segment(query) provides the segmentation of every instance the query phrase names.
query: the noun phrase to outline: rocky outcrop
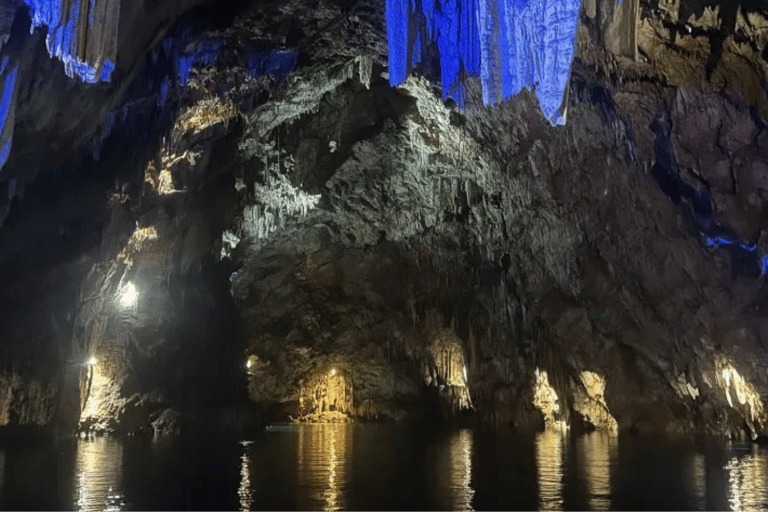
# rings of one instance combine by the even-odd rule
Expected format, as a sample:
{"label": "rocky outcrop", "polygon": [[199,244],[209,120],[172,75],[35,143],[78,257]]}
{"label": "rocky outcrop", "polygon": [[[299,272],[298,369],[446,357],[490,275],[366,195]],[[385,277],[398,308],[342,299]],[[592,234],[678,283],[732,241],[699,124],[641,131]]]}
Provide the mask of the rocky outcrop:
{"label": "rocky outcrop", "polygon": [[[722,432],[763,433],[765,425],[753,427],[752,409],[729,406],[717,361],[726,360],[746,374],[756,396],[765,396],[760,342],[750,343],[751,363],[731,346],[710,343],[724,325],[754,325],[754,320],[731,309],[761,286],[757,279],[732,277],[747,272],[737,256],[724,268],[715,262],[726,255],[707,249],[697,226],[728,226],[723,218],[698,221],[673,203],[648,169],[662,158],[654,148],[652,122],[656,116],[673,116],[673,132],[689,137],[718,137],[717,131],[694,129],[667,101],[663,85],[639,81],[671,60],[649,59],[647,33],[640,30],[641,61],[606,55],[604,45],[582,41],[571,81],[571,117],[566,129],[549,129],[527,94],[493,110],[470,106],[462,114],[440,104],[424,82],[413,79],[398,89],[404,100],[400,109],[378,109],[388,116],[371,135],[354,137],[356,120],[368,93],[354,72],[337,73],[347,81],[329,82],[327,68],[303,68],[295,84],[336,84],[332,95],[309,97],[288,86],[285,94],[302,98],[303,109],[281,128],[277,107],[271,125],[260,112],[249,117],[242,148],[253,182],[243,175],[244,213],[260,207],[261,215],[244,214],[231,233],[239,240],[231,254],[243,266],[233,277],[233,292],[251,332],[248,350],[271,368],[269,379],[251,379],[252,397],[261,402],[277,402],[289,410],[299,406],[304,376],[314,371],[313,364],[351,364],[357,402],[359,382],[367,382],[362,367],[428,367],[431,325],[434,319],[461,341],[473,406],[481,417],[530,425],[544,419],[534,408],[536,370],[548,371],[548,384],[559,400],[558,419],[572,424],[577,418],[589,427]],[[413,392],[392,395],[386,374],[376,370],[373,400],[428,403],[434,375],[427,369],[422,377],[393,374],[413,386]],[[702,85],[694,104],[726,100]],[[748,155],[756,130],[748,130],[738,153]],[[666,80],[693,76],[670,70],[657,73]],[[371,350],[384,346],[393,357],[379,361]],[[322,169],[325,185],[320,187],[309,169]],[[609,78],[606,84],[583,64],[595,66]],[[297,145],[300,138],[313,140],[311,153]],[[277,184],[294,186],[293,194],[279,193]],[[708,385],[705,399],[699,391],[705,375]],[[319,194],[316,207],[302,198]],[[734,289],[727,301],[717,289]],[[376,279],[383,274],[391,276],[384,286]],[[679,376],[687,375],[682,397]],[[337,69],[355,69],[352,60]],[[370,87],[376,89],[376,67]]]}
{"label": "rocky outcrop", "polygon": [[57,408],[57,390],[55,385],[38,381],[26,381],[16,373],[0,375],[0,426],[45,427],[50,424]]}

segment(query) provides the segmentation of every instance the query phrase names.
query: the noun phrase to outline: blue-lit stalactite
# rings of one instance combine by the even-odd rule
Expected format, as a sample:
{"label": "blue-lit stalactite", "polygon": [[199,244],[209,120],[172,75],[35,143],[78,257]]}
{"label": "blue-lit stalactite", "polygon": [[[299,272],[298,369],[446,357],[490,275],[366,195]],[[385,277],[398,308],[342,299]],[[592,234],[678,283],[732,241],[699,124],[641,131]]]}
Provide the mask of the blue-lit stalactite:
{"label": "blue-lit stalactite", "polygon": [[480,77],[483,85],[483,99],[486,104],[493,104],[513,96],[525,88],[532,88],[536,91],[543,114],[553,125],[565,122],[563,101],[569,78],[581,0],[386,0],[387,33],[389,46],[389,76],[392,87],[401,84],[413,70],[419,70],[430,79],[440,79],[444,99],[452,97],[460,106],[464,105],[464,82],[467,77]]}
{"label": "blue-lit stalactite", "polygon": [[[114,61],[116,50],[117,30],[119,23],[119,0],[24,0],[29,7],[32,21],[30,30],[40,27],[48,27],[46,45],[50,55],[62,61],[67,75],[71,77],[78,77],[88,83],[108,82],[115,67]],[[87,9],[87,16],[83,16],[81,9]]]}
{"label": "blue-lit stalactite", "polygon": [[14,131],[15,115],[16,80],[18,69],[17,65],[11,62],[10,56],[5,55],[0,62],[0,89],[1,93],[0,102],[0,170],[9,158]]}
{"label": "blue-lit stalactite", "polygon": [[760,256],[757,244],[746,242],[732,229],[715,221],[710,196],[706,190],[699,191],[681,179],[675,157],[667,135],[668,130],[662,121],[656,120],[650,125],[653,132],[656,161],[651,171],[652,175],[661,189],[676,205],[683,206],[685,215],[693,229],[697,231],[701,243],[707,248],[728,250],[731,256],[732,271],[734,275],[743,271],[747,274],[764,276],[768,271],[768,254]]}

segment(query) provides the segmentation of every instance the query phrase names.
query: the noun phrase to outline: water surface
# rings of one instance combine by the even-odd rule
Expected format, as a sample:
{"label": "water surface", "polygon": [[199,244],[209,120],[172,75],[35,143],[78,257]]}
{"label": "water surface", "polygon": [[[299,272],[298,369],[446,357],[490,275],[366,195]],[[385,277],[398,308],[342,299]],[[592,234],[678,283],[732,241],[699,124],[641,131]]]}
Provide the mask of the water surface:
{"label": "water surface", "polygon": [[617,436],[599,433],[578,436],[552,431],[529,435],[468,429],[438,431],[374,425],[330,424],[274,426],[252,439],[216,439],[145,441],[102,438],[0,445],[0,509],[141,510],[200,509],[244,510],[273,509],[329,510],[350,509],[464,510],[468,509],[577,510],[728,510],[768,510],[768,450],[748,443],[735,444],[717,440],[699,441],[661,437]]}

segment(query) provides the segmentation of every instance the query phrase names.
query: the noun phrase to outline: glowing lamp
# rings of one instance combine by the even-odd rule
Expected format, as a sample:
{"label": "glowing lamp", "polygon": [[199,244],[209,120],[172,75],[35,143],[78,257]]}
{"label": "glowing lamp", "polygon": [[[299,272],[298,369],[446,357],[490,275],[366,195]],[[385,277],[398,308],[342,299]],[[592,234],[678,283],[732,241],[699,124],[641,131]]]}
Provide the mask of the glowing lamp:
{"label": "glowing lamp", "polygon": [[138,293],[133,283],[129,282],[125,287],[121,294],[120,299],[120,305],[126,308],[135,306],[137,302],[138,297]]}
{"label": "glowing lamp", "polygon": [[95,357],[91,357],[88,361],[88,365],[92,366],[96,364],[97,363],[97,359]]}
{"label": "glowing lamp", "polygon": [[253,364],[253,361],[249,359],[247,362],[247,368],[251,368]]}
{"label": "glowing lamp", "polygon": [[330,376],[334,376],[336,373],[336,369],[334,368],[333,367],[329,373]]}

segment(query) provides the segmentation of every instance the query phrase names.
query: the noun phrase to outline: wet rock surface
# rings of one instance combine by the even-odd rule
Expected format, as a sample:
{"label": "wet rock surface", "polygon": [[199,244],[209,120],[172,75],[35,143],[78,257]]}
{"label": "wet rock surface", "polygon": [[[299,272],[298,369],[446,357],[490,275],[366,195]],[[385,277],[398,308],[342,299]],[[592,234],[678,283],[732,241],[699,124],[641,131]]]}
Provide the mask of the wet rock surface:
{"label": "wet rock surface", "polygon": [[[105,146],[106,163],[92,164],[105,178],[69,182],[61,191],[31,190],[0,232],[4,314],[3,363],[20,366],[0,403],[7,424],[76,425],[87,431],[176,434],[214,417],[235,429],[270,420],[326,421],[470,418],[499,426],[537,427],[560,423],[587,429],[701,432],[753,437],[766,434],[768,391],[763,269],[765,217],[766,97],[761,14],[737,15],[731,27],[709,11],[671,12],[666,2],[641,2],[636,37],[638,59],[631,56],[632,40],[603,40],[611,13],[597,8],[583,17],[571,77],[567,126],[551,127],[528,90],[497,107],[482,107],[480,85],[469,80],[464,111],[442,101],[440,91],[423,78],[412,77],[395,90],[388,85],[383,5],[291,2],[256,4],[216,35],[228,50],[216,66],[196,66],[185,89],[173,89],[177,110],[147,150],[131,154],[129,127]],[[249,74],[245,47],[296,52],[296,69]],[[12,250],[26,231],[60,229],[58,238],[39,234],[50,254],[24,263]],[[51,204],[68,223],[56,224],[40,207]]]}

